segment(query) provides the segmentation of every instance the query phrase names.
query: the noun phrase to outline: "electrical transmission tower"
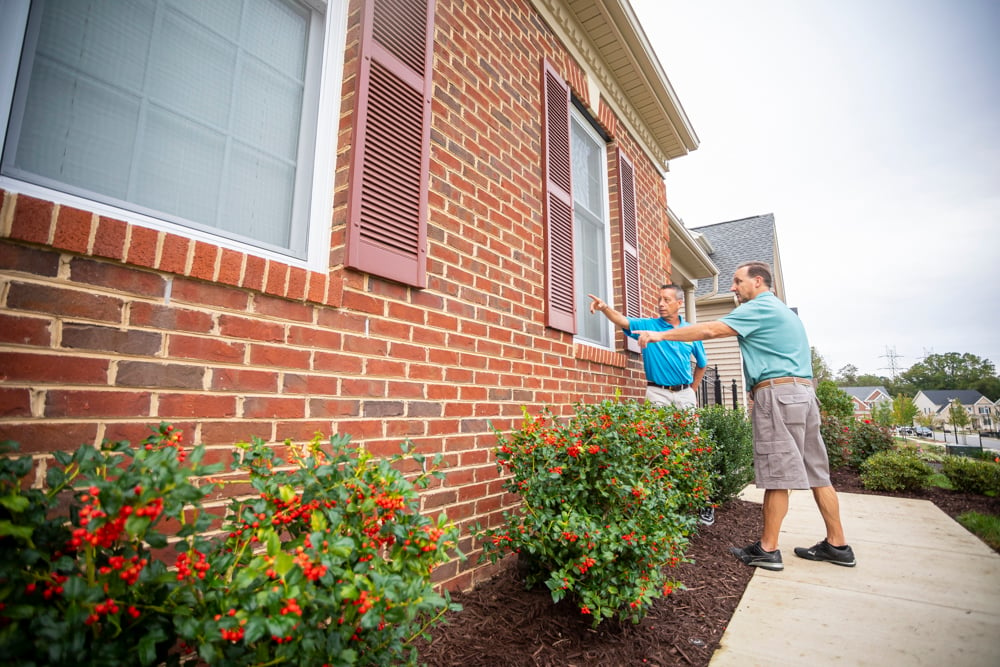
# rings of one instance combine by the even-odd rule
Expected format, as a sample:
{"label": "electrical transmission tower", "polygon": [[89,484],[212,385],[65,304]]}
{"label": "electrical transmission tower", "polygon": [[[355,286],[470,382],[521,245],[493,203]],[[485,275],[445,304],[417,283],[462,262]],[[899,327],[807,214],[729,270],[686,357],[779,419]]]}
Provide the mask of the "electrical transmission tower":
{"label": "electrical transmission tower", "polygon": [[888,358],[888,366],[880,369],[881,370],[889,370],[892,379],[895,381],[900,370],[898,360],[902,358],[901,355],[896,354],[895,346],[890,347],[886,346],[884,355],[880,355],[881,358]]}

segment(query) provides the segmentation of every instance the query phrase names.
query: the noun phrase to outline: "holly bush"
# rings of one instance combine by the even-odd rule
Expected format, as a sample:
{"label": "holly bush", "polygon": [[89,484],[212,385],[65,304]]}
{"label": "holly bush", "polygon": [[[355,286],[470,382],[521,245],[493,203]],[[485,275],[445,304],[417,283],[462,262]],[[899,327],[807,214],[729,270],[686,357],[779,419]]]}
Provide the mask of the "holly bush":
{"label": "holly bush", "polygon": [[[407,448],[390,460],[376,460],[365,450],[348,446],[349,436],[333,436],[325,446],[318,437],[300,449],[285,442],[289,462],[259,439],[238,445],[227,474],[212,479],[223,467],[202,465],[204,448],[182,449],[178,431],[164,423],[137,449],[124,442],[54,453],[58,465],[47,470],[45,490],[27,484],[33,466],[30,458],[0,457],[0,654],[20,665],[51,665],[78,662],[97,665],[177,664],[195,657],[210,665],[321,664],[333,665],[384,664],[418,659],[412,642],[453,607],[429,582],[433,567],[458,555],[453,549],[458,532],[440,516],[436,521],[419,514],[417,489],[439,474],[437,466]],[[226,483],[248,493],[232,500],[227,511],[208,502],[211,493]],[[412,482],[400,472],[404,460],[417,463]]]}
{"label": "holly bush", "polygon": [[849,419],[842,419],[825,412],[821,412],[821,418],[820,433],[827,451],[831,469],[837,469],[849,465],[851,458],[850,435]]}
{"label": "holly bush", "polygon": [[731,409],[717,405],[698,409],[698,416],[701,429],[711,447],[709,466],[712,474],[711,499],[714,504],[720,505],[734,498],[754,479],[753,460],[752,425],[743,409]]}
{"label": "holly bush", "polygon": [[894,449],[895,440],[889,429],[870,420],[850,420],[848,434],[850,455],[849,464],[856,468],[873,455],[880,452]]}
{"label": "holly bush", "polygon": [[583,614],[592,615],[593,626],[612,616],[639,622],[652,602],[682,584],[669,577],[669,569],[682,562],[689,536],[696,530],[696,511],[709,501],[709,451],[697,433],[695,413],[630,401],[607,400],[597,404],[576,406],[575,413],[563,422],[546,409],[534,417],[525,412],[523,426],[509,434],[498,433],[497,464],[506,475],[505,489],[521,497],[519,510],[505,513],[502,526],[491,528],[474,527],[483,547],[482,560],[495,561],[513,551],[525,564],[527,586],[544,581],[555,603],[565,598],[573,601]]}
{"label": "holly bush", "polygon": [[64,665],[76,662],[99,665],[152,664],[163,659],[175,642],[171,611],[177,584],[165,561],[153,554],[163,552],[168,542],[166,524],[183,542],[208,526],[208,514],[185,509],[198,506],[212,488],[193,481],[220,468],[202,466],[203,448],[188,452],[180,447],[180,433],[165,424],[136,450],[124,442],[106,444],[102,449],[83,446],[72,453],[58,451],[53,454],[58,465],[47,468],[44,491],[40,484],[28,485],[35,463],[30,457],[0,456],[0,652],[11,665]]}

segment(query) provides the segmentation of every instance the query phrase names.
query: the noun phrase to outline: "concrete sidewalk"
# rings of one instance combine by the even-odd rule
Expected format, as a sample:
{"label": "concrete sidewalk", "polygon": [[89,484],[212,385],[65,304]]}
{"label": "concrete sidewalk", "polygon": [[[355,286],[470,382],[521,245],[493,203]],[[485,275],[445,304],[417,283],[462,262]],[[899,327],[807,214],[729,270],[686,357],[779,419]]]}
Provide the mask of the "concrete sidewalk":
{"label": "concrete sidewalk", "polygon": [[[780,540],[785,570],[776,573],[757,568],[710,663],[711,667],[748,667],[762,665],[869,665],[883,667],[920,665],[952,667],[1000,667],[1000,556],[930,502],[864,494],[839,494],[845,530],[859,563],[853,569],[796,558],[794,546],[810,546],[824,537],[823,523],[809,491],[793,491]],[[740,497],[751,502],[762,502],[763,492],[750,486]]]}

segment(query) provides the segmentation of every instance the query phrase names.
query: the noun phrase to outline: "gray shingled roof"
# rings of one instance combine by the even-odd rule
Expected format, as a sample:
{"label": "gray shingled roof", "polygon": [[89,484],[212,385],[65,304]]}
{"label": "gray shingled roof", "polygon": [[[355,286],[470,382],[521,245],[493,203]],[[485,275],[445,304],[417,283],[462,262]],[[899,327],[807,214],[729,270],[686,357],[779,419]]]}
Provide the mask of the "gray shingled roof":
{"label": "gray shingled roof", "polygon": [[[710,258],[719,270],[720,291],[728,285],[737,267],[746,261],[763,261],[774,267],[775,228],[774,214],[767,214],[693,228],[689,231],[703,234],[709,241],[713,249]],[[703,279],[698,281],[695,297],[699,297],[711,292],[713,281]]]}
{"label": "gray shingled roof", "polygon": [[865,401],[873,393],[878,390],[885,394],[887,396],[889,396],[889,392],[882,386],[857,386],[849,387],[845,386],[840,388],[841,390],[858,399],[858,400]]}
{"label": "gray shingled roof", "polygon": [[934,404],[940,406],[947,406],[952,400],[957,399],[964,406],[971,406],[984,397],[978,390],[923,390],[922,393]]}

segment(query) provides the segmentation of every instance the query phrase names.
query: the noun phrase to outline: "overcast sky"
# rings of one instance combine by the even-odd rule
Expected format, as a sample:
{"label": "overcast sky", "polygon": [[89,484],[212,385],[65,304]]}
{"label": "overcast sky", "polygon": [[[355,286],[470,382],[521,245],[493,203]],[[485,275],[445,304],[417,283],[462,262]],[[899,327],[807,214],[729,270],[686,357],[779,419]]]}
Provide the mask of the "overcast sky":
{"label": "overcast sky", "polygon": [[701,142],[697,151],[671,162],[666,181],[668,204],[689,228],[773,212],[789,304],[798,308],[812,343],[834,372],[851,363],[861,371],[890,376],[890,354],[894,349],[898,370],[904,370],[929,353],[968,352],[1000,364],[1000,0],[630,0]]}

